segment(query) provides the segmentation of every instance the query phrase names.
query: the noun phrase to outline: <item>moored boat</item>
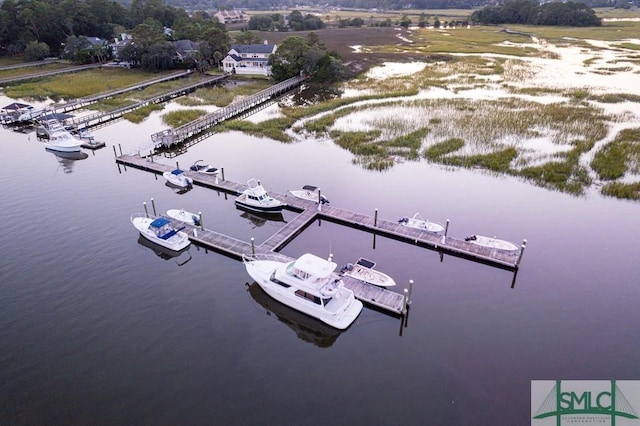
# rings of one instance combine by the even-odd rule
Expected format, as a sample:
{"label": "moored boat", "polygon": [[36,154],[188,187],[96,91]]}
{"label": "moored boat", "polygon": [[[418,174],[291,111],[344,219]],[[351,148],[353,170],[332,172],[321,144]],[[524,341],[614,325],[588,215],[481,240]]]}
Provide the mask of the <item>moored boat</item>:
{"label": "moored boat", "polygon": [[48,139],[44,141],[45,148],[49,150],[60,152],[79,152],[81,149],[82,141],[67,131],[59,121],[55,120],[48,120],[46,123],[46,127],[48,134]]}
{"label": "moored boat", "polygon": [[251,178],[247,183],[247,188],[242,191],[240,195],[236,198],[235,203],[238,207],[252,211],[266,213],[281,213],[286,204],[268,195],[267,192],[257,179]]}
{"label": "moored boat", "polygon": [[299,190],[290,190],[289,192],[293,195],[299,198],[318,203],[319,202],[322,204],[329,204],[329,200],[325,196],[321,194],[321,188],[311,185],[305,185]]}
{"label": "moored boat", "polygon": [[193,171],[205,174],[214,175],[218,174],[219,171],[218,168],[211,166],[212,165],[202,163],[203,161],[204,160],[199,160],[194,163],[194,164],[190,166],[190,170]]}
{"label": "moored boat", "polygon": [[185,175],[183,170],[179,169],[175,169],[169,172],[164,172],[163,175],[167,182],[175,186],[182,188],[190,188],[193,183],[193,179],[192,179]]}
{"label": "moored boat", "polygon": [[482,246],[501,250],[514,252],[519,250],[519,247],[515,244],[511,242],[504,240],[498,239],[494,236],[495,237],[490,237],[478,235],[475,234],[465,238],[465,242],[466,241]]}
{"label": "moored boat", "polygon": [[294,260],[285,260],[281,257],[265,254],[243,255],[243,260],[248,273],[267,294],[282,303],[319,320],[337,329],[345,329],[355,321],[363,307],[362,302],[356,299],[352,291],[346,288],[340,277],[335,273],[336,263],[323,259],[310,253],[307,253]]}
{"label": "moored boat", "polygon": [[162,217],[154,219],[150,218],[143,214],[135,214],[131,216],[131,221],[134,226],[140,233],[144,237],[150,241],[164,247],[175,251],[179,251],[184,249],[190,245],[190,241],[187,234],[181,230],[184,228],[177,228],[172,225],[170,220]]}
{"label": "moored boat", "polygon": [[186,211],[183,209],[170,209],[165,213],[173,219],[196,226],[200,226],[201,222],[200,221],[200,215]]}
{"label": "moored boat", "polygon": [[417,229],[434,233],[439,233],[444,231],[444,227],[442,224],[425,219],[419,213],[415,213],[413,217],[409,217],[405,216],[398,220],[398,223],[405,226]]}
{"label": "moored boat", "polygon": [[381,287],[388,287],[396,285],[395,281],[389,275],[374,269],[376,263],[370,260],[363,258],[359,258],[355,264],[348,263],[341,268],[341,272],[344,276],[348,276],[361,281]]}

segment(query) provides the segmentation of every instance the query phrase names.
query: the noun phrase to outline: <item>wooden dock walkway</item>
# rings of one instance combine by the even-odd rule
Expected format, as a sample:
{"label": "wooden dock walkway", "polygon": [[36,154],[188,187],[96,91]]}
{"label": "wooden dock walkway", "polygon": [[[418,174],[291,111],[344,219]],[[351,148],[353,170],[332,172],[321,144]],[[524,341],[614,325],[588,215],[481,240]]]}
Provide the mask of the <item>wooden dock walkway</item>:
{"label": "wooden dock walkway", "polygon": [[163,146],[168,147],[181,144],[189,139],[200,135],[212,127],[221,122],[235,117],[247,111],[257,107],[292,89],[300,85],[307,79],[303,77],[293,77],[270,87],[253,95],[244,98],[216,111],[184,125],[174,129],[167,129],[151,135],[151,139],[155,146]]}
{"label": "wooden dock walkway", "polygon": [[[162,103],[194,91],[198,88],[203,87],[217,83],[227,78],[227,74],[222,76],[215,76],[204,78],[196,82],[165,93],[124,106],[113,110],[102,112],[97,112],[93,114],[77,118],[72,118],[69,122],[75,129],[80,130],[87,128],[92,127],[111,121],[121,117],[125,114],[150,104]],[[141,83],[140,88],[150,84],[148,83]],[[129,88],[121,90],[134,90]]]}
{"label": "wooden dock walkway", "polygon": [[[393,239],[446,254],[513,271],[517,270],[525,248],[526,239],[518,252],[509,252],[477,245],[459,238],[432,233],[401,225],[396,221],[391,221],[377,218],[377,210],[373,216],[325,205],[319,209],[316,203],[300,199],[291,195],[285,195],[270,191],[270,195],[288,204],[285,208],[298,214],[294,219],[284,224],[280,229],[257,247],[253,242],[245,242],[205,228],[186,225],[191,239],[200,245],[241,260],[243,254],[252,253],[276,253],[297,236],[307,227],[317,219],[322,219]],[[352,289],[359,299],[393,313],[402,313],[404,296],[397,293],[345,277],[345,285]],[[194,184],[231,194],[238,195],[245,185],[221,178],[185,170],[185,174],[193,179]],[[159,174],[175,169],[174,167],[135,155],[121,155],[116,158],[116,163]]]}

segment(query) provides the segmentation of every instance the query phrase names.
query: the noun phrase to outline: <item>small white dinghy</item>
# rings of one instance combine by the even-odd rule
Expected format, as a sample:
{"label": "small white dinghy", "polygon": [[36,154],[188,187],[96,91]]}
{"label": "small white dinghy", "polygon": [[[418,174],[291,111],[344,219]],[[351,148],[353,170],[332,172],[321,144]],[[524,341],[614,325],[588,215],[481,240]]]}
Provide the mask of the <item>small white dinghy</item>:
{"label": "small white dinghy", "polygon": [[195,226],[200,226],[201,222],[200,221],[200,215],[196,214],[186,211],[183,209],[170,209],[165,213],[173,219]]}
{"label": "small white dinghy", "polygon": [[406,216],[397,221],[402,225],[417,229],[434,233],[439,233],[444,231],[444,226],[439,223],[430,221],[427,219],[423,219],[420,213],[416,213],[413,217],[410,218]]}
{"label": "small white dinghy", "polygon": [[321,194],[320,188],[312,185],[305,185],[299,190],[290,190],[289,192],[294,196],[305,200],[312,201],[318,203],[318,201],[322,204],[329,204],[329,200],[325,196]]}
{"label": "small white dinghy", "polygon": [[183,188],[190,188],[193,183],[193,179],[192,179],[185,175],[183,170],[179,169],[176,169],[170,172],[164,172],[163,175],[166,180],[171,184],[178,187]]}
{"label": "small white dinghy", "polygon": [[204,164],[202,160],[197,160],[191,167],[190,165],[190,170],[193,171],[205,174],[214,175],[218,174],[219,170],[219,169],[208,164]]}
{"label": "small white dinghy", "polygon": [[515,244],[505,240],[498,239],[494,236],[495,237],[488,237],[475,234],[465,238],[465,241],[482,246],[501,250],[513,252],[518,251],[519,247]]}
{"label": "small white dinghy", "polygon": [[372,269],[375,267],[376,263],[370,260],[363,258],[359,258],[355,265],[350,263],[343,266],[341,270],[342,274],[367,283],[382,287],[388,287],[396,285],[395,281],[388,275],[379,271]]}

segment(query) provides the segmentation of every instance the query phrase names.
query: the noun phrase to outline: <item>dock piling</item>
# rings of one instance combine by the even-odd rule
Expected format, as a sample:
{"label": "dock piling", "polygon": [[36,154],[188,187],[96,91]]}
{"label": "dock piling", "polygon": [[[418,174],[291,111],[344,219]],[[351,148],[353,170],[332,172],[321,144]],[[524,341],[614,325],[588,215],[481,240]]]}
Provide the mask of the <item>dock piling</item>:
{"label": "dock piling", "polygon": [[224,171],[224,167],[221,168],[222,179],[223,181],[225,180]]}
{"label": "dock piling", "polygon": [[374,227],[378,226],[377,225],[378,213],[378,208],[375,208],[374,217]]}
{"label": "dock piling", "polygon": [[152,209],[154,216],[157,216],[155,203],[154,198],[151,198]]}
{"label": "dock piling", "polygon": [[145,216],[148,218],[149,216],[146,202],[143,202],[143,204],[145,212]]}
{"label": "dock piling", "polygon": [[120,156],[124,155],[123,154],[121,144],[118,144],[119,149],[120,153]]}
{"label": "dock piling", "polygon": [[254,237],[251,237],[251,244],[252,250],[252,254],[255,255],[255,245],[254,241],[255,241]]}
{"label": "dock piling", "polygon": [[114,145],[113,145],[114,157],[118,157],[117,156],[116,146]]}
{"label": "dock piling", "polygon": [[527,240],[525,238],[521,246],[521,249],[517,260],[516,262],[516,266],[520,266],[519,265],[525,249],[526,247]]}
{"label": "dock piling", "polygon": [[450,222],[449,218],[448,220],[447,218],[446,221],[444,234],[445,238],[447,235]]}
{"label": "dock piling", "polygon": [[177,160],[176,163],[176,169],[179,169],[179,164]]}
{"label": "dock piling", "polygon": [[408,308],[408,291],[405,287],[404,292],[404,294],[402,306],[403,306],[402,311],[402,315],[406,316]]}
{"label": "dock piling", "polygon": [[409,281],[409,289],[407,299],[407,303],[409,306],[412,302],[411,299],[412,289],[414,282],[411,278]]}
{"label": "dock piling", "polygon": [[203,217],[202,212],[198,212],[200,226],[202,231],[203,230],[204,232]]}

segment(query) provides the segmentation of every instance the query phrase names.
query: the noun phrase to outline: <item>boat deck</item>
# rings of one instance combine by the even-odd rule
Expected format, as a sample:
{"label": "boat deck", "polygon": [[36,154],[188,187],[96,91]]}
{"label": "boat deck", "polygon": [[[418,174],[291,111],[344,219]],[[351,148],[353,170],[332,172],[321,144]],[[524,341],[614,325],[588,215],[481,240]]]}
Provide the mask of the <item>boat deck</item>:
{"label": "boat deck", "polygon": [[[233,238],[206,228],[184,224],[191,240],[200,245],[239,259],[246,253],[274,253],[280,250],[317,219],[322,219],[432,250],[513,271],[517,271],[525,246],[524,242],[520,250],[511,252],[477,245],[460,238],[437,234],[401,225],[397,222],[377,218],[377,212],[372,216],[327,205],[319,206],[314,202],[305,200],[289,194],[281,194],[270,191],[269,195],[285,203],[285,209],[298,213],[295,218],[283,224],[280,229],[259,245]],[[395,292],[356,280],[345,276],[345,285],[353,291],[358,299],[393,313],[402,313],[404,296]],[[186,170],[185,174],[193,179],[193,184],[238,196],[245,185],[224,179],[224,168],[218,176],[213,176]],[[153,161],[153,157],[144,158],[138,155],[121,155],[116,158],[116,163],[159,174],[173,170],[175,167]]]}

